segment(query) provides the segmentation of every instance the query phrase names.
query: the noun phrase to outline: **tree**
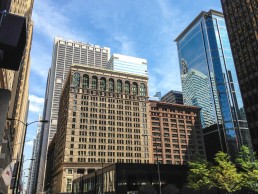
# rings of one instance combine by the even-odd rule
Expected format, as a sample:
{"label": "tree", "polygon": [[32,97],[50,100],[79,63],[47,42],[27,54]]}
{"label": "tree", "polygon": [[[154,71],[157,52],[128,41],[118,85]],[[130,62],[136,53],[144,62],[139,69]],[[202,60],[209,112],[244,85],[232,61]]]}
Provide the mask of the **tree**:
{"label": "tree", "polygon": [[235,161],[238,167],[240,168],[243,179],[242,184],[242,186],[247,188],[256,192],[258,192],[258,161],[257,161],[255,153],[250,151],[248,147],[244,146],[243,145],[240,149],[238,156]]}
{"label": "tree", "polygon": [[237,169],[235,165],[230,160],[230,156],[223,152],[219,152],[216,154],[214,159],[217,165],[212,166],[209,173],[210,181],[212,187],[218,188],[227,192],[230,193],[240,190],[242,185],[241,184],[243,180],[242,174],[237,172]]}
{"label": "tree", "polygon": [[198,158],[196,161],[192,162],[188,162],[189,168],[190,168],[189,171],[187,181],[188,179],[188,188],[191,188],[195,190],[203,190],[210,189],[212,184],[211,185],[210,174],[209,165],[207,161],[201,158]]}

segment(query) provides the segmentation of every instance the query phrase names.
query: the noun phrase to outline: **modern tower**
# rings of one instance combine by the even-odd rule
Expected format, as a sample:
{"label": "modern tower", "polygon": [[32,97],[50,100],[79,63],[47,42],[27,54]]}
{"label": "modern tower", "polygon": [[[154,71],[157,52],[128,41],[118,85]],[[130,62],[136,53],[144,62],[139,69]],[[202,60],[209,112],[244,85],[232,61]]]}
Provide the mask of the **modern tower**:
{"label": "modern tower", "polygon": [[100,168],[110,163],[150,163],[150,138],[142,134],[148,134],[148,127],[147,106],[148,94],[147,85],[148,77],[146,76],[132,74],[82,65],[73,64],[71,70],[63,87],[60,102],[57,127],[57,131],[50,145],[48,153],[48,157],[54,159],[48,161],[46,177],[45,189],[50,186],[53,193],[66,192],[71,192],[70,185],[74,179],[80,176],[79,172],[89,172],[93,169]]}
{"label": "modern tower", "polygon": [[145,59],[138,58],[124,55],[118,54],[113,54],[108,63],[107,66],[108,69],[118,71],[134,74],[138,74],[141,75],[146,76],[148,75],[147,66],[147,60]]}
{"label": "modern tower", "polygon": [[251,137],[254,148],[254,151],[258,152],[258,29],[258,4],[257,0],[244,0],[240,1],[228,0],[221,0],[222,5],[227,28],[231,47],[238,78],[244,104],[244,108],[245,110]]}
{"label": "modern tower", "polygon": [[64,40],[61,38],[55,38],[54,42],[52,58],[52,63],[51,67],[49,71],[48,80],[46,88],[46,94],[45,99],[47,99],[47,104],[45,104],[45,115],[43,115],[45,120],[49,120],[49,124],[43,124],[44,132],[45,130],[42,140],[41,157],[39,173],[38,180],[39,178],[37,192],[41,192],[43,188],[44,177],[47,148],[48,144],[52,139],[56,131],[57,127],[58,116],[59,102],[62,88],[72,64],[75,63],[81,64],[85,66],[90,66],[98,68],[105,68],[110,56],[110,48],[102,47],[85,43],[68,40]]}
{"label": "modern tower", "polygon": [[168,93],[161,97],[161,101],[164,102],[176,104],[183,104],[183,96],[181,91],[178,91],[172,90],[168,92]]}
{"label": "modern tower", "polygon": [[[220,141],[220,145],[217,151],[221,150],[226,151],[234,157],[240,145],[246,145],[251,147],[249,130],[247,126],[247,122],[243,113],[243,104],[235,68],[231,51],[223,14],[213,10],[208,11],[210,12],[201,12],[193,21],[176,39],[180,64],[184,103],[201,107],[201,117],[203,128],[204,128],[214,125],[223,127],[222,133],[218,126],[214,132],[219,133]],[[226,145],[226,150],[223,149],[224,142]]]}

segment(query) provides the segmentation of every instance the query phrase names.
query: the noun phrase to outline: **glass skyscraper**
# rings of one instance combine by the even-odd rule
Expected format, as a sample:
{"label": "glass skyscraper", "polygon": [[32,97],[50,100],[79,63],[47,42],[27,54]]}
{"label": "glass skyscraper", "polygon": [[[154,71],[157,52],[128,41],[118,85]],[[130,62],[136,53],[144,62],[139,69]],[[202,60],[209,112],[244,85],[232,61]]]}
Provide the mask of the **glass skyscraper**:
{"label": "glass skyscraper", "polygon": [[148,76],[147,67],[147,60],[145,59],[138,58],[124,55],[118,54],[113,54],[107,64],[107,69],[133,74]]}
{"label": "glass skyscraper", "polygon": [[[221,150],[226,151],[231,155],[234,156],[240,145],[247,145],[251,147],[249,131],[243,109],[243,104],[231,51],[223,14],[213,10],[208,11],[210,12],[201,12],[194,20],[176,39],[178,49],[184,102],[185,104],[198,106],[202,108],[201,115],[202,126],[204,129],[214,125],[218,128],[222,127],[223,130],[215,130],[219,133],[224,132],[218,136],[220,136]],[[222,147],[225,143],[225,148]]]}

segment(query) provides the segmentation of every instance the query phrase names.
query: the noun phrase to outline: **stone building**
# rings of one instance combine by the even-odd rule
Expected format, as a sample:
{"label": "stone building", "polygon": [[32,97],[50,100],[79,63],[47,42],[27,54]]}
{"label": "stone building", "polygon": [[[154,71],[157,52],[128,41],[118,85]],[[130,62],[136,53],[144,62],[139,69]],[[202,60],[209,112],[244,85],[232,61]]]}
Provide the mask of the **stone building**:
{"label": "stone building", "polygon": [[150,145],[150,138],[142,134],[148,134],[148,120],[147,113],[148,109],[147,105],[148,99],[148,77],[144,76],[80,65],[73,64],[63,88],[60,100],[57,131],[50,145],[48,153],[48,159],[53,158],[53,160],[47,162],[47,167],[45,189],[52,193],[67,192],[71,192],[71,181],[79,176],[87,173],[94,169],[103,167],[110,163],[151,163],[150,156],[152,155]]}

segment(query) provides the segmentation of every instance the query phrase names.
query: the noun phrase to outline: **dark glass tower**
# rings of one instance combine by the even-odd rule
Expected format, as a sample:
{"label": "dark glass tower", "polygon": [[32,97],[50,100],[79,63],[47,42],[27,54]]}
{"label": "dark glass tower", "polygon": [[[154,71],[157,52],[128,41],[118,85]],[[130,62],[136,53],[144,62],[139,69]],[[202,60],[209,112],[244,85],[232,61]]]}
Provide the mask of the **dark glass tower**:
{"label": "dark glass tower", "polygon": [[249,131],[243,109],[243,104],[235,68],[231,51],[223,14],[213,10],[207,12],[201,12],[187,28],[180,34],[176,40],[177,44],[180,64],[182,85],[184,103],[188,105],[193,105],[201,107],[201,120],[204,131],[204,140],[205,138],[205,128],[209,128],[209,133],[217,133],[219,138],[218,145],[208,145],[219,147],[214,152],[221,150],[226,151],[231,155],[234,156],[240,145],[247,145],[251,147]]}
{"label": "dark glass tower", "polygon": [[231,46],[236,69],[243,100],[248,123],[250,131],[251,138],[253,143],[254,151],[258,152],[258,0],[221,0],[227,28]]}

